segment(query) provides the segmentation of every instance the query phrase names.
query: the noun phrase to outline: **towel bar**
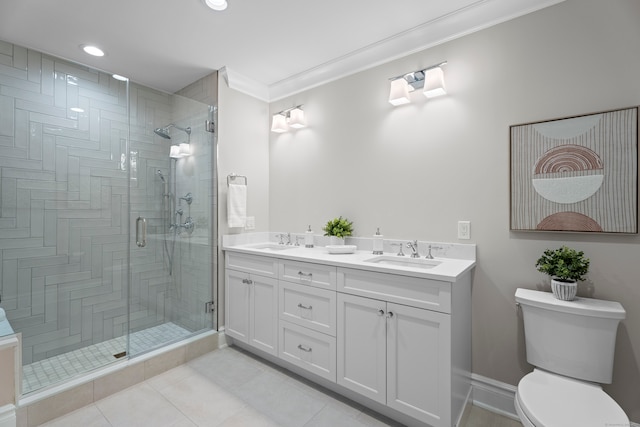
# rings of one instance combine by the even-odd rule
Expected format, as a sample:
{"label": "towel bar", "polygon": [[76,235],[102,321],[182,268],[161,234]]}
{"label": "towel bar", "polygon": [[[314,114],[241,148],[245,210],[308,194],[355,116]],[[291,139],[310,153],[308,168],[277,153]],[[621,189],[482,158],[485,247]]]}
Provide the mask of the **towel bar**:
{"label": "towel bar", "polygon": [[244,184],[247,185],[248,185],[248,181],[247,177],[242,175],[238,175],[234,173],[232,173],[227,176],[227,185],[229,186],[233,180],[234,181],[237,179],[244,179]]}

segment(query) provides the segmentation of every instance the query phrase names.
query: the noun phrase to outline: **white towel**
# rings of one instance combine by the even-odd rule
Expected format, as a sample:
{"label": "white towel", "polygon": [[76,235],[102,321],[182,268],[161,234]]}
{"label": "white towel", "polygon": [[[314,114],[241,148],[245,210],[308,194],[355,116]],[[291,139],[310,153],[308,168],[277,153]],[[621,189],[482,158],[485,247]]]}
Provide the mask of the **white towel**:
{"label": "white towel", "polygon": [[228,227],[245,227],[246,223],[246,205],[247,187],[246,185],[230,184],[228,190]]}

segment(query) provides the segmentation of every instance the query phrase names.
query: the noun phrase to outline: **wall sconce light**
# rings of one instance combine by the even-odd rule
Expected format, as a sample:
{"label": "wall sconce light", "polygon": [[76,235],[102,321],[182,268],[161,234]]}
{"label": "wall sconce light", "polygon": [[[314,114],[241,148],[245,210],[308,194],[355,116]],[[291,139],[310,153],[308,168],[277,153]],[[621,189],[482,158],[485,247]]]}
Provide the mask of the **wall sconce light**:
{"label": "wall sconce light", "polygon": [[205,4],[210,8],[217,11],[222,11],[226,9],[228,5],[226,0],[204,0]]}
{"label": "wall sconce light", "polygon": [[425,73],[424,90],[424,94],[427,98],[431,98],[439,96],[446,94],[446,90],[445,88],[443,70],[439,67],[428,69]]}
{"label": "wall sconce light", "polygon": [[171,145],[170,150],[170,158],[177,160],[178,159],[186,157],[191,155],[190,143],[181,143],[178,145]]}
{"label": "wall sconce light", "polygon": [[273,115],[271,130],[272,132],[281,133],[288,131],[290,127],[293,128],[298,129],[306,127],[306,121],[304,112],[302,109],[302,104],[295,107],[281,111]]}
{"label": "wall sconce light", "polygon": [[180,153],[183,157],[185,156],[189,156],[191,153],[190,144],[186,143],[180,143],[179,146]]}
{"label": "wall sconce light", "polygon": [[403,78],[399,78],[391,81],[391,86],[389,98],[390,103],[395,106],[402,105],[410,102],[409,95],[409,85],[407,81]]}
{"label": "wall sconce light", "polygon": [[282,133],[288,131],[288,125],[286,116],[280,113],[273,115],[272,122],[271,132]]}
{"label": "wall sconce light", "polygon": [[306,127],[306,123],[304,111],[300,107],[296,107],[289,112],[289,126],[297,129]]}
{"label": "wall sconce light", "polygon": [[391,84],[389,99],[389,103],[395,106],[405,104],[410,102],[409,93],[419,89],[423,89],[423,94],[428,98],[430,98],[446,94],[443,71],[441,67],[448,62],[444,61],[435,65],[398,76],[390,78]]}
{"label": "wall sconce light", "polygon": [[177,145],[171,145],[170,150],[170,158],[177,159],[181,158],[182,156],[180,153],[180,147]]}

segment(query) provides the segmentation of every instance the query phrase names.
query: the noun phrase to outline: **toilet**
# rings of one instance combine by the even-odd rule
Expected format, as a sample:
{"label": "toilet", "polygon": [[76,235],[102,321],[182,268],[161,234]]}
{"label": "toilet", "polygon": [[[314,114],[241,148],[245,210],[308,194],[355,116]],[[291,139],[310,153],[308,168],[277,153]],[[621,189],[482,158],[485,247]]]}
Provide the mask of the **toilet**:
{"label": "toilet", "polygon": [[535,367],[533,371],[522,378],[518,385],[515,398],[515,409],[524,427],[585,427],[630,426],[629,419],[617,403],[601,389],[600,384],[610,384],[612,379],[615,343],[618,324],[626,315],[624,308],[617,302],[578,297],[572,301],[557,300],[551,293],[518,288],[514,297],[523,314],[527,361]]}

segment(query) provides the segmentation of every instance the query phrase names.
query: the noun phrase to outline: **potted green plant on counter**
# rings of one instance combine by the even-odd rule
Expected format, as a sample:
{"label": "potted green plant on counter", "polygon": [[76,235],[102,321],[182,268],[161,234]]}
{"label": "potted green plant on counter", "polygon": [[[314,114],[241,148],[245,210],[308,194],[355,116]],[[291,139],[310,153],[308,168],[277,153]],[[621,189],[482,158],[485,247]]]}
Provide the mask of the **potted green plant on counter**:
{"label": "potted green plant on counter", "polygon": [[352,235],[353,231],[353,223],[347,219],[340,216],[337,218],[335,218],[327,222],[327,224],[323,227],[324,235],[329,237],[330,235],[331,245],[337,245],[344,244],[344,238]]}
{"label": "potted green plant on counter", "polygon": [[583,281],[588,272],[590,260],[584,256],[584,252],[573,249],[563,245],[563,246],[554,250],[546,249],[541,256],[536,263],[537,270],[551,276],[551,286],[554,296],[559,299],[569,301],[574,299],[577,291],[577,281]]}

